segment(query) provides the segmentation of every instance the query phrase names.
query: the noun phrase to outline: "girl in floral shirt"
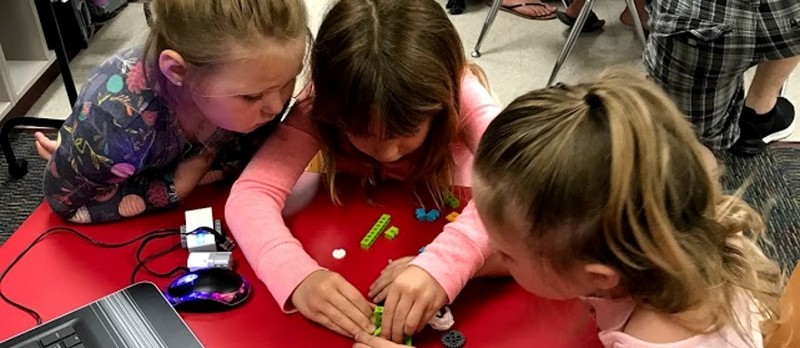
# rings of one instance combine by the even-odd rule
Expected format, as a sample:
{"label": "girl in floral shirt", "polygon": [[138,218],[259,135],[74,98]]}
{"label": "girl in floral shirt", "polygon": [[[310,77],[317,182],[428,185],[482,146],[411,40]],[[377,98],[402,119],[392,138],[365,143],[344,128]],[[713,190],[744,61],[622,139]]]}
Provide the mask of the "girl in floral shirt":
{"label": "girl in floral shirt", "polygon": [[[241,0],[219,1],[193,0],[155,1],[151,5],[156,16],[145,47],[123,51],[101,64],[84,86],[78,101],[59,132],[44,178],[44,191],[46,199],[56,213],[73,222],[88,223],[110,221],[177,206],[197,185],[237,176],[250,157],[280,121],[290,98],[305,55],[308,35],[305,7],[302,0]],[[37,145],[40,149],[53,147],[44,136],[38,135]]]}

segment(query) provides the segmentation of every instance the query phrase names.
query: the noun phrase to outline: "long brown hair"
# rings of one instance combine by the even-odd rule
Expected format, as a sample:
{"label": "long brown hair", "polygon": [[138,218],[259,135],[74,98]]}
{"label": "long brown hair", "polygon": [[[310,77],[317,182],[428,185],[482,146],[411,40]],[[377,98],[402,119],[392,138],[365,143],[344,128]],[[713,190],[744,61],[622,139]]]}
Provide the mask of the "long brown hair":
{"label": "long brown hair", "polygon": [[[490,125],[480,143],[475,162],[476,177],[483,187],[475,200],[482,218],[501,225],[509,223],[509,212],[520,211],[526,222],[526,239],[531,250],[546,257],[556,268],[563,269],[580,262],[599,262],[613,267],[621,277],[621,285],[639,302],[660,312],[672,314],[698,308],[711,317],[712,331],[731,324],[747,342],[750,335],[740,325],[732,304],[743,291],[755,299],[764,318],[778,319],[777,302],[782,286],[782,274],[776,263],[765,256],[756,242],[764,235],[765,226],[761,216],[737,196],[724,195],[701,158],[702,147],[690,125],[669,98],[651,82],[633,73],[617,71],[603,74],[596,83],[567,86],[562,85],[530,92],[516,99]],[[709,327],[680,323],[697,332],[707,332]]]}
{"label": "long brown hair", "polygon": [[[420,150],[422,162],[414,168],[407,180],[411,182],[424,182],[439,193],[447,191],[452,181],[453,161],[449,146],[457,137],[460,82],[467,65],[459,36],[440,5],[433,0],[339,0],[328,13],[321,25],[312,53],[312,78],[315,90],[313,113],[314,123],[323,141],[325,162],[332,198],[336,201],[335,179],[336,173],[336,159],[347,155],[342,145],[346,140],[345,133],[360,137],[373,136],[388,138],[413,135],[427,119],[431,122],[430,132]],[[385,134],[370,134],[370,126],[381,124]],[[380,168],[377,162],[369,162],[374,168]]]}

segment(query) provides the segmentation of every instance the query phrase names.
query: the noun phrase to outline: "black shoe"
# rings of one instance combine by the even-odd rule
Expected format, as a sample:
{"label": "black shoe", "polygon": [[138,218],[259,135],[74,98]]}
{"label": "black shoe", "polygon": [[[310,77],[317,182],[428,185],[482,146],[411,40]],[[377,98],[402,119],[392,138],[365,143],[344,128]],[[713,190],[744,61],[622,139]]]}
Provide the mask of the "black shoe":
{"label": "black shoe", "polygon": [[739,126],[741,131],[739,140],[731,147],[730,151],[736,154],[746,156],[752,156],[760,154],[767,146],[767,144],[783,139],[791,135],[795,128],[795,113],[794,106],[785,98],[779,97],[774,108],[764,115],[758,115],[753,109],[746,106],[743,109],[739,121]]}
{"label": "black shoe", "polygon": [[[587,33],[596,31],[602,29],[605,23],[605,20],[599,19],[594,11],[590,11],[589,15],[583,27],[581,32]],[[557,10],[556,15],[559,20],[570,28],[572,28],[577,20],[577,18],[570,17],[566,12],[558,11]],[[564,2],[568,6],[572,5],[572,0],[568,0]]]}
{"label": "black shoe", "polygon": [[[591,11],[581,31],[585,33],[592,32],[602,29],[605,23],[605,20],[599,19],[593,11]],[[566,14],[566,12],[558,11],[556,14],[557,18],[564,24],[571,28],[576,24],[577,18],[573,18]]]}
{"label": "black shoe", "polygon": [[465,11],[466,5],[466,0],[448,0],[447,4],[446,5],[446,9],[448,9],[448,13],[452,15],[456,15],[461,14]]}

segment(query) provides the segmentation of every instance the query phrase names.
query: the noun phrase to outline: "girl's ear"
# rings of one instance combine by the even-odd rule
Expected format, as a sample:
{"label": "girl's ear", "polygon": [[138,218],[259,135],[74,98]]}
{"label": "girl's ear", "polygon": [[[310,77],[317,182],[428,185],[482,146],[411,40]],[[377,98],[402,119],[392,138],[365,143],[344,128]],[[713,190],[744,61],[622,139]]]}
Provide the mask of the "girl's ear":
{"label": "girl's ear", "polygon": [[158,62],[161,73],[173,84],[177,86],[182,86],[186,76],[187,68],[186,63],[180,54],[173,50],[165,50],[160,53]]}
{"label": "girl's ear", "polygon": [[601,290],[611,290],[617,287],[620,282],[620,277],[616,270],[604,264],[592,263],[584,266],[584,271],[589,275],[589,279],[596,289]]}

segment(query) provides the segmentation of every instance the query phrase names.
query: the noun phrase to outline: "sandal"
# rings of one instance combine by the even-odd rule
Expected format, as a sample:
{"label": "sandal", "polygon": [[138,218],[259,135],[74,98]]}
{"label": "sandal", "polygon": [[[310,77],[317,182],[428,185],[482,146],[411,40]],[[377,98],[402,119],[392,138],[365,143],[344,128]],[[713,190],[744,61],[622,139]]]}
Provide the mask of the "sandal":
{"label": "sandal", "polygon": [[[506,6],[507,5],[501,5],[499,10],[513,14],[520,17],[532,20],[550,20],[556,18],[557,9],[549,13],[537,16],[533,16],[524,14],[517,11],[515,9],[528,6],[541,7],[546,9],[549,7],[545,4],[540,2],[532,2],[530,3],[524,3]],[[494,5],[492,0],[486,0],[486,4],[490,6]]]}

